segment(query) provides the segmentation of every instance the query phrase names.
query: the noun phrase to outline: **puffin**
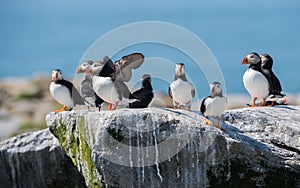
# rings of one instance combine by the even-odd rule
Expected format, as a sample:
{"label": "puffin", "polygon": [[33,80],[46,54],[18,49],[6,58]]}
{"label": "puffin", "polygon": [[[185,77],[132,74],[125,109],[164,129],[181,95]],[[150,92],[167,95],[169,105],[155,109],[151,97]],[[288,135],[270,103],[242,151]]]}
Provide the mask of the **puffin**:
{"label": "puffin", "polygon": [[212,82],[210,85],[210,95],[203,99],[200,108],[200,110],[202,113],[206,118],[206,124],[213,126],[215,125],[209,120],[209,117],[213,117],[217,118],[217,127],[222,130],[226,130],[222,128],[221,127],[220,122],[222,114],[226,108],[227,104],[227,98],[222,95],[222,88],[220,83],[218,82]]}
{"label": "puffin", "polygon": [[170,84],[169,89],[168,91],[169,95],[173,100],[174,109],[176,109],[180,107],[187,106],[188,110],[190,110],[192,102],[193,97],[194,99],[195,93],[195,89],[193,85],[189,82],[188,81],[185,74],[186,73],[185,69],[185,65],[182,63],[177,63],[175,67],[175,76],[174,81]]}
{"label": "puffin", "polygon": [[286,95],[282,94],[282,89],[281,84],[278,78],[274,73],[272,70],[273,65],[273,61],[272,57],[268,54],[261,54],[260,56],[262,63],[261,67],[262,71],[267,77],[270,83],[270,92],[266,102],[267,104],[270,103],[270,104],[268,105],[273,106],[276,104],[288,104],[288,100]]}
{"label": "puffin", "polygon": [[144,74],[142,77],[142,87],[138,90],[129,95],[129,99],[136,99],[139,100],[132,103],[129,103],[129,108],[147,108],[150,103],[154,97],[153,90],[151,83],[151,75],[147,74]]}
{"label": "puffin", "polygon": [[[144,55],[140,53],[134,53],[124,56],[119,60],[118,60],[113,64],[114,72],[109,76],[97,76],[97,72],[100,72],[103,68],[105,64],[105,60],[99,61],[100,62],[95,62],[87,68],[86,74],[92,74],[92,83],[94,92],[101,98],[106,102],[109,103],[109,110],[115,110],[121,101],[127,103],[138,101],[135,99],[129,100],[130,91],[127,86],[124,82],[128,82],[132,76],[132,69],[136,69],[140,67],[144,61]],[[114,103],[114,108],[113,106]]]}
{"label": "puffin", "polygon": [[[83,81],[82,79],[81,85],[81,89],[80,89],[82,97],[88,102],[88,106],[94,106],[98,107],[99,111],[101,110],[102,103],[105,101],[102,99],[94,92],[92,84],[92,75],[88,74],[87,73]],[[95,61],[103,64],[103,66],[102,70],[98,73],[96,74],[99,76],[109,76],[114,72],[114,68],[112,60],[109,57],[105,56],[102,61]],[[82,73],[86,73],[86,71],[88,68],[90,66],[95,62],[91,60],[88,60],[79,65],[76,71],[76,74]]]}
{"label": "puffin", "polygon": [[252,102],[251,107],[256,107],[256,100],[259,98],[263,99],[262,100],[262,106],[266,106],[266,99],[268,96],[270,92],[270,83],[266,75],[262,70],[261,66],[262,66],[261,58],[260,57],[256,52],[252,52],[245,56],[242,60],[242,64],[245,65],[249,65],[248,69],[245,72],[243,76],[243,82],[246,89],[251,96],[252,98]]}
{"label": "puffin", "polygon": [[72,110],[75,105],[85,105],[85,102],[83,98],[82,98],[77,90],[72,83],[68,81],[63,79],[63,75],[61,70],[60,69],[56,69],[52,71],[52,80],[50,86],[50,93],[55,100],[64,106],[60,109],[54,111],[55,113],[59,112],[67,110],[67,109]]}

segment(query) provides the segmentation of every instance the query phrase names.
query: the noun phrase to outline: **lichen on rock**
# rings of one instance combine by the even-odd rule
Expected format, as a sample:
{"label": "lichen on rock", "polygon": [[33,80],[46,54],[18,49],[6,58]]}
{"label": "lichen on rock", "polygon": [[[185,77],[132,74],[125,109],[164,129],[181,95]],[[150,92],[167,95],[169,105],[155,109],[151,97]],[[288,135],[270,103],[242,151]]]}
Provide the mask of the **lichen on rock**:
{"label": "lichen on rock", "polygon": [[[86,185],[89,187],[101,187],[101,181],[100,176],[91,158],[91,154],[92,150],[87,143],[85,125],[84,127],[85,121],[83,115],[77,117],[77,114],[69,113],[63,113],[65,112],[56,114],[51,113],[46,116],[46,120],[49,124],[48,125],[51,132],[55,135],[69,157],[70,157],[80,173],[85,177]],[[49,119],[50,114],[57,117],[54,119]]]}
{"label": "lichen on rock", "polygon": [[[225,185],[235,187],[243,184],[251,186],[264,187],[276,186],[287,187],[295,187],[300,186],[300,181],[298,177],[300,173],[299,154],[298,150],[300,144],[296,137],[299,127],[297,119],[300,115],[299,107],[243,109],[228,111],[224,114],[225,121],[223,125],[227,132],[223,132],[216,128],[205,125],[204,117],[197,112],[191,112],[183,110],[177,110],[150,108],[141,110],[129,109],[123,109],[110,112],[105,111],[99,112],[75,111],[58,113],[60,114],[49,113],[46,119],[51,132],[56,136],[68,155],[85,178],[88,187],[98,187],[101,183],[106,186],[117,187],[182,187],[188,185],[192,187],[221,186]],[[292,139],[284,139],[285,132]],[[287,115],[293,115],[293,119],[289,120]],[[287,125],[286,129],[282,126]]]}

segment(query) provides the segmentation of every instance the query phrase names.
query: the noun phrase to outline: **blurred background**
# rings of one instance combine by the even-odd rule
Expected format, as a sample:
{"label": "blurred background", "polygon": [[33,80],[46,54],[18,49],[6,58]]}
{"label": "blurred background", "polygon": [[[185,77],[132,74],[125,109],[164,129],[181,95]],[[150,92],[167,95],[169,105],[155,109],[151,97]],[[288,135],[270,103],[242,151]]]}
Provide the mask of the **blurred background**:
{"label": "blurred background", "polygon": [[[300,52],[300,1],[296,0],[276,1],[262,1],[258,0],[246,1],[224,0],[204,1],[182,1],[178,0],[170,1],[141,1],[137,0],[121,1],[114,0],[108,1],[86,1],[72,0],[60,1],[56,0],[48,1],[29,0],[25,1],[11,0],[0,1],[0,60],[1,64],[0,75],[0,141],[14,135],[24,132],[45,128],[44,117],[48,112],[60,107],[50,96],[49,89],[51,70],[55,68],[61,68],[67,80],[72,80],[77,66],[87,49],[99,38],[112,30],[125,24],[144,21],[161,21],[179,25],[197,35],[209,47],[219,64],[226,82],[226,89],[230,104],[228,108],[236,108],[245,106],[250,99],[242,83],[242,77],[247,67],[241,65],[241,60],[248,52],[269,53],[274,59],[274,71],[279,78],[283,87],[283,93],[288,94],[291,104],[299,104],[300,82],[298,56]],[[187,64],[187,73],[199,75],[198,98],[195,102],[197,108],[198,102],[209,93],[209,84],[205,79],[205,75],[193,72],[192,68],[188,66],[189,61],[182,52],[162,45],[152,44],[131,46],[112,57],[114,61],[129,53],[137,51],[142,53],[147,57],[154,57],[163,58],[175,63],[183,62]],[[166,103],[170,102],[167,96],[167,89],[154,81],[154,88],[158,94]],[[170,69],[170,74],[174,75],[174,70]],[[149,72],[154,71],[158,67],[154,67]],[[99,59],[104,55],[99,52]]]}

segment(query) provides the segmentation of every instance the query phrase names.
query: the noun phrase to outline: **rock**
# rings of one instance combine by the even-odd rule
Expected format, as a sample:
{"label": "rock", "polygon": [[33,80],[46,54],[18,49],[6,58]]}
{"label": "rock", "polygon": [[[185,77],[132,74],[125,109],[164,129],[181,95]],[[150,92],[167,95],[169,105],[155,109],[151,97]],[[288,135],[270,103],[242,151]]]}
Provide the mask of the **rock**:
{"label": "rock", "polygon": [[251,108],[227,111],[224,115],[226,121],[223,125],[227,132],[205,125],[205,119],[197,112],[191,112],[183,110],[176,110],[152,108],[142,109],[123,109],[110,112],[106,111],[96,112],[78,111],[64,112],[56,114],[50,112],[45,118],[50,130],[58,139],[60,144],[84,178],[88,187],[100,187],[101,183],[106,186],[113,187],[236,187],[300,187],[300,157],[299,150],[300,144],[299,133],[300,107],[287,107],[267,108]]}
{"label": "rock", "polygon": [[69,157],[68,157],[60,146],[56,138],[47,129],[41,131],[30,133],[26,133],[7,140],[0,143],[0,188],[23,187],[29,188],[32,187],[68,187],[72,188],[77,187],[85,187],[84,177],[77,171]]}

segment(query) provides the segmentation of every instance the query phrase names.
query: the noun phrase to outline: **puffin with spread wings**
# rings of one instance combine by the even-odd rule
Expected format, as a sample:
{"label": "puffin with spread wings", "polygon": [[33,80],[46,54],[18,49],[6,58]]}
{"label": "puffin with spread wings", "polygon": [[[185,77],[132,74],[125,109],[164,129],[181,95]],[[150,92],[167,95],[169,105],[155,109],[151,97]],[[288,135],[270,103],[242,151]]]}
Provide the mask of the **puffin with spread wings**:
{"label": "puffin with spread wings", "polygon": [[144,60],[144,55],[140,53],[134,53],[124,56],[113,64],[113,68],[114,70],[112,74],[108,76],[97,76],[97,73],[101,72],[107,63],[105,59],[95,62],[86,69],[86,74],[92,74],[92,84],[94,92],[101,98],[106,102],[109,103],[109,110],[113,110],[116,109],[120,102],[128,103],[133,102],[138,100],[134,99],[129,99],[130,94],[131,94],[127,86],[124,82],[130,81],[132,74],[132,69],[137,69],[143,64]]}

